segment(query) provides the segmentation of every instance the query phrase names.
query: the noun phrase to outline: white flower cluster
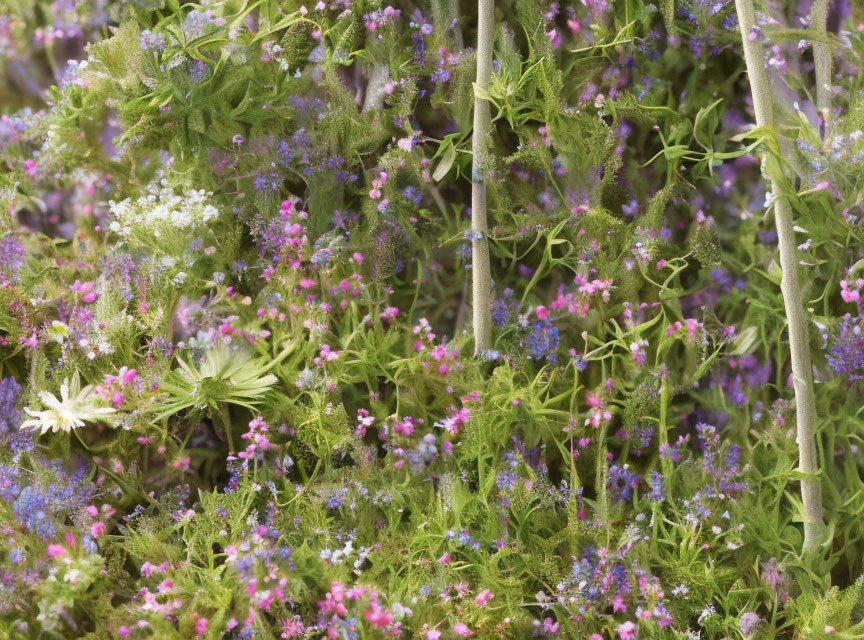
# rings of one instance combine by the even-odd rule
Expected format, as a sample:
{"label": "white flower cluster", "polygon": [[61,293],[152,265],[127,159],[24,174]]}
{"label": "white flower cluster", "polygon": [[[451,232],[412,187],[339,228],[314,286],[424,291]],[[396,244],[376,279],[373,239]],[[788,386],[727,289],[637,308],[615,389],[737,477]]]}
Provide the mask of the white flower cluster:
{"label": "white flower cluster", "polygon": [[176,195],[172,189],[164,187],[136,200],[128,198],[120,202],[109,201],[109,209],[114,218],[109,228],[114,232],[127,237],[131,235],[134,229],[145,229],[153,233],[154,237],[159,237],[161,229],[183,230],[198,228],[219,217],[219,210],[207,201],[213,194],[204,190],[191,190],[183,195]]}

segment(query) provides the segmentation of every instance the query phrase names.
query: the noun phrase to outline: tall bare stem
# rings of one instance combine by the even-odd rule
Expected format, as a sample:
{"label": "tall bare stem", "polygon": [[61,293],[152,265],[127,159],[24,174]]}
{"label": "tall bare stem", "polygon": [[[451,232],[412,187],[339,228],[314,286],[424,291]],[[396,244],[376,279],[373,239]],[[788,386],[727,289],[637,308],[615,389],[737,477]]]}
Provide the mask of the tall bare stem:
{"label": "tall bare stem", "polygon": [[[473,164],[472,169],[472,211],[471,218],[472,240],[472,303],[475,355],[491,349],[491,276],[487,235],[488,231],[487,218],[486,183],[487,157],[491,124],[490,106],[488,102],[477,95],[475,90],[472,141]],[[492,52],[494,36],[494,0],[478,0],[478,32],[476,85],[485,86],[490,80],[492,68]]]}
{"label": "tall bare stem", "polygon": [[[804,513],[804,550],[811,548],[820,540],[824,528],[819,480],[814,475],[819,471],[814,431],[816,414],[808,336],[807,318],[803,304],[799,282],[797,248],[794,235],[791,207],[783,192],[778,174],[768,175],[771,180],[772,195],[782,274],[781,287],[786,313],[792,364],[792,372],[796,403],[797,439],[799,450],[799,468],[802,473],[801,490]],[[746,66],[750,82],[757,127],[772,127],[774,123],[773,110],[773,91],[767,75],[763,48],[754,30],[755,16],[752,0],[736,0],[736,8],[742,37]],[[778,172],[783,169],[775,164],[773,171]]]}

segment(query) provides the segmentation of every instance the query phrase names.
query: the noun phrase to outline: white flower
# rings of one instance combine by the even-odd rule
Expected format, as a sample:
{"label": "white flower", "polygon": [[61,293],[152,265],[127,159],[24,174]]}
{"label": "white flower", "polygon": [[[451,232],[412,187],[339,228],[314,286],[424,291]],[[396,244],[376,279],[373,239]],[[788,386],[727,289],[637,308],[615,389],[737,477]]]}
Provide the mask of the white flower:
{"label": "white flower", "polygon": [[160,189],[150,184],[151,193],[134,200],[129,198],[119,202],[111,201],[107,204],[114,218],[110,225],[112,231],[128,238],[137,229],[151,233],[156,237],[160,237],[162,231],[169,232],[173,229],[182,230],[199,228],[218,218],[220,214],[219,210],[207,201],[214,194],[204,190],[191,190],[183,195],[177,195],[168,185]]}
{"label": "white flower", "polygon": [[73,429],[84,426],[85,422],[91,422],[100,420],[105,416],[115,412],[114,408],[102,408],[94,406],[92,397],[93,391],[92,384],[80,389],[80,379],[76,371],[71,384],[68,379],[64,380],[60,390],[60,399],[48,392],[39,392],[39,398],[46,409],[42,411],[35,411],[27,407],[23,410],[32,418],[21,423],[21,429],[41,430],[41,433],[62,431],[69,432]]}

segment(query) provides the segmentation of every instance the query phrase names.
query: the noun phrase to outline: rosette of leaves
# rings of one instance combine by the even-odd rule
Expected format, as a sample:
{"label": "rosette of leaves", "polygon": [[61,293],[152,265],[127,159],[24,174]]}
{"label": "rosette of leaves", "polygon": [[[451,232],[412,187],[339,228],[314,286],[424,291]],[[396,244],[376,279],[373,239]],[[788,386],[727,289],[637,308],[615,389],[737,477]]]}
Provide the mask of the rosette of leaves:
{"label": "rosette of leaves", "polygon": [[289,353],[294,345],[289,345],[275,358],[253,358],[248,351],[220,343],[206,351],[199,362],[187,361],[178,356],[178,368],[170,371],[161,387],[169,396],[167,405],[159,417],[164,418],[190,408],[218,412],[221,406],[228,404],[238,405],[252,410],[279,380],[270,370]]}

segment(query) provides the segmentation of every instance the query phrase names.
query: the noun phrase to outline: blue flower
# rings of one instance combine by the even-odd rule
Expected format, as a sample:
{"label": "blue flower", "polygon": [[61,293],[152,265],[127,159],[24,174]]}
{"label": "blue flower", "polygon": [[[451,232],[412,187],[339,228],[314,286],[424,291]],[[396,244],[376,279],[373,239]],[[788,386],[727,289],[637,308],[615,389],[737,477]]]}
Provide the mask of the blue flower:
{"label": "blue flower", "polygon": [[548,320],[544,320],[535,324],[532,332],[527,337],[527,344],[530,358],[538,361],[544,359],[550,362],[556,362],[556,353],[559,343],[558,329],[551,324]]}
{"label": "blue flower", "polygon": [[22,416],[21,412],[17,405],[17,401],[21,388],[14,378],[9,377],[0,380],[0,436],[17,431],[17,427],[21,424]]}

